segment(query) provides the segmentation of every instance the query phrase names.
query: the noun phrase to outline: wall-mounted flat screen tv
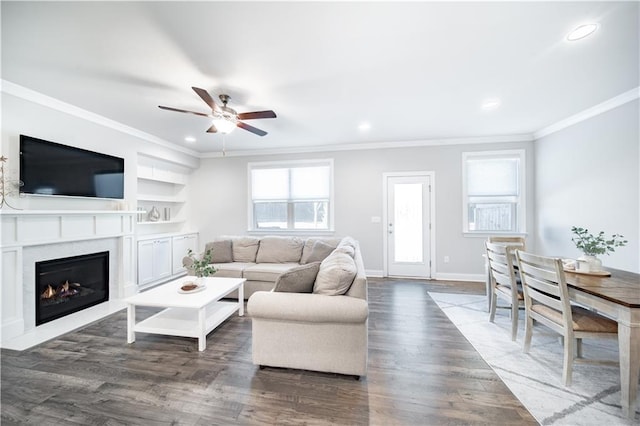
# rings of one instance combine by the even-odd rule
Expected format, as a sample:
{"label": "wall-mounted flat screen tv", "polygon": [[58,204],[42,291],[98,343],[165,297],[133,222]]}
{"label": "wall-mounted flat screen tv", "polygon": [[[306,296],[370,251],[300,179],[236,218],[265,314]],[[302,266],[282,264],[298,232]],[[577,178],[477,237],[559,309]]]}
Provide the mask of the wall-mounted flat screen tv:
{"label": "wall-mounted flat screen tv", "polygon": [[26,136],[20,134],[20,180],[24,183],[19,192],[29,194],[124,199],[124,159],[117,157]]}

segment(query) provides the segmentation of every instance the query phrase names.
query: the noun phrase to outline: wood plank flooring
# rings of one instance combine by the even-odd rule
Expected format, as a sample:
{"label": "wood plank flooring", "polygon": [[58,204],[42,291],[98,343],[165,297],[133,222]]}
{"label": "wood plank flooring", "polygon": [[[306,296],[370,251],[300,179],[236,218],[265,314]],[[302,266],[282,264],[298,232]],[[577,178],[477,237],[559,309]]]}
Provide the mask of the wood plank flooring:
{"label": "wood plank flooring", "polygon": [[[369,279],[369,374],[357,382],[351,377],[306,371],[268,368],[261,370],[251,362],[251,318],[234,316],[208,335],[206,351],[198,352],[196,339],[139,334],[132,345],[126,344],[126,312],[122,311],[108,318],[23,352],[1,350],[1,425],[35,424],[42,425],[170,425],[227,425],[231,424],[308,425],[343,424],[355,425],[516,424],[538,424],[429,297],[428,291],[484,293],[484,284],[382,279]],[[138,309],[139,320],[155,311]]]}

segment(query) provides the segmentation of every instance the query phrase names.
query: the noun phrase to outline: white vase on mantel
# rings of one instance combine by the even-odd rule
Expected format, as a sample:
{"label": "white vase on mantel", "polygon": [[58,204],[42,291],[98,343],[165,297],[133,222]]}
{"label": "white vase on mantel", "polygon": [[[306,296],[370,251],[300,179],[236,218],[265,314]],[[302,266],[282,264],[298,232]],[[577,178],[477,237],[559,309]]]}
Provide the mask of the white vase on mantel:
{"label": "white vase on mantel", "polygon": [[588,273],[602,271],[602,264],[601,260],[597,257],[593,255],[588,255],[584,254],[578,258],[576,264],[576,270],[580,272],[584,272]]}

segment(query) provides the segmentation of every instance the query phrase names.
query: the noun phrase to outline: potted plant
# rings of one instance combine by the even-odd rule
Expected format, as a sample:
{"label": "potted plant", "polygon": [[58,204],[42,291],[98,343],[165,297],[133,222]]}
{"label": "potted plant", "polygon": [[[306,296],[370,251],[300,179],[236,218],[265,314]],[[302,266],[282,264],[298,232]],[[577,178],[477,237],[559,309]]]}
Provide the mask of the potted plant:
{"label": "potted plant", "polygon": [[582,251],[583,256],[577,259],[576,269],[586,272],[593,272],[601,270],[602,262],[597,256],[602,254],[608,255],[612,252],[614,252],[616,247],[620,247],[625,246],[628,241],[623,239],[623,235],[617,234],[613,234],[608,240],[602,231],[595,235],[589,233],[588,229],[574,226],[570,229],[574,235],[572,240],[578,249]]}
{"label": "potted plant", "polygon": [[183,266],[192,272],[198,278],[211,276],[217,272],[217,270],[211,262],[212,260],[212,250],[210,249],[205,252],[199,260],[193,251],[194,250],[188,249],[187,256],[183,261]]}

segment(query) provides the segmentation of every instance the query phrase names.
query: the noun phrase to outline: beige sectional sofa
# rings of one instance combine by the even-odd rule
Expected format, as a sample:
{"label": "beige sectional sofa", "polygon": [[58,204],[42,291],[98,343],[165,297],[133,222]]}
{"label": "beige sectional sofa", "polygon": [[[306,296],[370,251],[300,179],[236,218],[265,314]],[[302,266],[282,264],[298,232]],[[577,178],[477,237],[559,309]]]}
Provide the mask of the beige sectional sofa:
{"label": "beige sectional sofa", "polygon": [[[247,310],[252,320],[252,356],[254,365],[293,368],[360,376],[366,375],[368,351],[368,317],[367,280],[358,242],[349,237],[338,239],[267,236],[262,238],[250,237],[222,237],[206,244],[205,250],[212,249],[214,266],[219,270],[214,276],[246,278],[244,294],[248,299]],[[304,290],[299,290],[295,281],[299,278],[303,283]]]}
{"label": "beige sectional sofa", "polygon": [[[215,277],[245,278],[244,291],[244,298],[248,299],[255,291],[268,291],[272,290],[278,277],[282,274],[301,265],[324,259],[322,255],[328,255],[342,240],[338,238],[307,238],[276,236],[253,237],[243,236],[224,236],[215,239],[205,245],[205,251],[212,249],[212,262],[217,270]],[[237,294],[232,294],[231,297],[237,297]]]}

